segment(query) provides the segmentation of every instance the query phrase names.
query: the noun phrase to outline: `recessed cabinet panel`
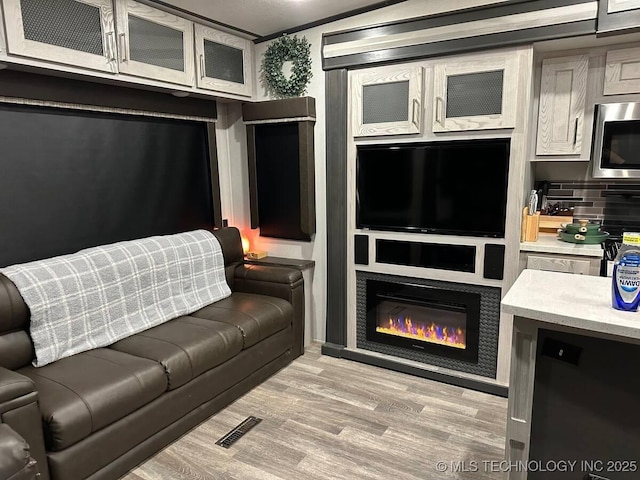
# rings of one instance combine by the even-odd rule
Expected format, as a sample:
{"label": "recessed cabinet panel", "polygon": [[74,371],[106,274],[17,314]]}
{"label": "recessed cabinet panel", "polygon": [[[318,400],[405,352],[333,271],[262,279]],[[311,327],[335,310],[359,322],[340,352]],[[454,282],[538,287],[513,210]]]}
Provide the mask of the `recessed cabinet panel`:
{"label": "recessed cabinet panel", "polygon": [[195,24],[197,67],[198,71],[197,80],[198,87],[218,91],[248,96],[252,96],[252,84],[251,65],[253,61],[252,42],[242,38],[201,25]]}
{"label": "recessed cabinet panel", "polygon": [[516,55],[488,55],[484,54],[463,60],[447,62],[434,65],[433,132],[442,132],[510,128],[514,127],[517,107],[518,63]]}
{"label": "recessed cabinet panel", "polygon": [[423,112],[422,100],[423,80],[423,68],[419,66],[397,66],[393,66],[369,69],[352,74],[351,81],[352,103],[352,131],[354,137],[421,133]]}
{"label": "recessed cabinet panel", "polygon": [[155,8],[130,0],[123,0],[117,3],[118,9],[117,13],[119,68],[122,73],[185,85],[194,85],[194,74],[193,23],[187,20]]}
{"label": "recessed cabinet panel", "polygon": [[585,275],[590,275],[591,265],[590,261],[586,260],[571,259],[554,256],[549,256],[529,255],[527,261],[527,268],[529,269],[578,274]]}
{"label": "recessed cabinet panel", "polygon": [[640,9],[640,0],[607,0],[607,13],[614,13],[632,10],[636,9]]}
{"label": "recessed cabinet panel", "polygon": [[3,0],[9,54],[18,55],[109,72],[117,73],[113,8],[111,0],[59,0],[53,1],[31,0]]}
{"label": "recessed cabinet panel", "polygon": [[631,94],[640,93],[640,47],[630,48],[607,51],[604,88],[604,95]]}
{"label": "recessed cabinet panel", "polygon": [[538,155],[579,155],[582,150],[582,143],[584,127],[585,103],[589,58],[585,55],[578,56],[544,59],[542,67],[536,153]]}

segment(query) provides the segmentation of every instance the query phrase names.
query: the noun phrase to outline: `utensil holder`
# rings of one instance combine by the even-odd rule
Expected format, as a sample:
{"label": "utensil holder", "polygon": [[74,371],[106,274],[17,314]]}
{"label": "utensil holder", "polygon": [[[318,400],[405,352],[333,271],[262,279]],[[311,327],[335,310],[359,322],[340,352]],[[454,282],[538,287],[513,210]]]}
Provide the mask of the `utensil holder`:
{"label": "utensil holder", "polygon": [[529,208],[524,206],[522,218],[522,222],[521,241],[526,242],[535,242],[538,240],[538,236],[540,224],[540,213],[538,212],[532,215],[529,215]]}

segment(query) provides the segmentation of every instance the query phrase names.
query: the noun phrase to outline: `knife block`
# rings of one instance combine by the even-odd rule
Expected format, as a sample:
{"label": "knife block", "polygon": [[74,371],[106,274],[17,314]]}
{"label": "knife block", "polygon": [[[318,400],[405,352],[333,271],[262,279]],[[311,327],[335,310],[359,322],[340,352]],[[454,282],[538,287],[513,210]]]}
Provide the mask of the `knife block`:
{"label": "knife block", "polygon": [[529,207],[524,207],[522,216],[522,220],[521,241],[526,242],[536,242],[538,238],[540,219],[540,212],[536,212],[534,215],[529,215]]}

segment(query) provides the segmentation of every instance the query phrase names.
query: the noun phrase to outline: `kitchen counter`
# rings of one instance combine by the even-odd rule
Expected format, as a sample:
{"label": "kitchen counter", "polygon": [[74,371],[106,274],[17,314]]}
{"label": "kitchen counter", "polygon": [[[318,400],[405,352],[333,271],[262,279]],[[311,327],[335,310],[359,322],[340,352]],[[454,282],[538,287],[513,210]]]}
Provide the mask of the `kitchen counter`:
{"label": "kitchen counter", "polygon": [[604,251],[600,244],[590,245],[569,243],[561,240],[554,234],[539,234],[539,238],[537,242],[521,242],[520,247],[520,251],[533,252],[550,253],[570,255],[583,256],[602,258]]}
{"label": "kitchen counter", "polygon": [[[611,278],[526,269],[522,273],[502,300],[502,312],[514,314],[506,442],[505,446],[506,458],[512,464],[534,460],[543,466],[553,459],[577,460],[571,472],[514,469],[508,472],[508,480],[561,480],[567,478],[584,478],[604,471],[579,460],[598,459],[624,460],[628,458],[640,458],[640,417],[627,415],[640,403],[640,384],[629,381],[628,371],[623,367],[640,363],[640,312],[620,312],[611,307]],[[622,473],[615,480],[637,480],[637,472]]]}
{"label": "kitchen counter", "polygon": [[640,312],[632,313],[615,310],[611,306],[611,278],[532,270],[524,270],[502,301],[502,311],[508,313],[537,321],[628,338],[640,339]]}

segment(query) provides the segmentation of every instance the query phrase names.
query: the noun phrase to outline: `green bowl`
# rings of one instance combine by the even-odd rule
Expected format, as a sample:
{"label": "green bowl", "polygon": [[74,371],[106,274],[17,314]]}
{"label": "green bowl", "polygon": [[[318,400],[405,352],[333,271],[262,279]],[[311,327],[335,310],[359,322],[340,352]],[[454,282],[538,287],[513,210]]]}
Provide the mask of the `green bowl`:
{"label": "green bowl", "polygon": [[566,225],[565,230],[566,233],[573,234],[579,233],[588,236],[600,233],[600,224],[596,223],[587,223],[584,227],[579,223],[572,223]]}
{"label": "green bowl", "polygon": [[[560,237],[563,241],[571,243],[580,244],[598,244],[604,242],[609,236],[609,232],[602,232],[591,234],[584,235],[579,233],[575,233],[561,232]],[[581,239],[576,238],[576,236],[582,236]]]}

